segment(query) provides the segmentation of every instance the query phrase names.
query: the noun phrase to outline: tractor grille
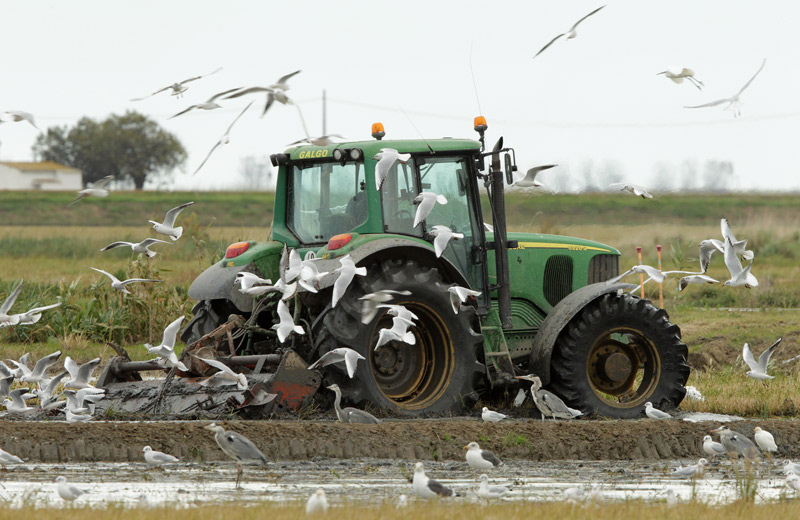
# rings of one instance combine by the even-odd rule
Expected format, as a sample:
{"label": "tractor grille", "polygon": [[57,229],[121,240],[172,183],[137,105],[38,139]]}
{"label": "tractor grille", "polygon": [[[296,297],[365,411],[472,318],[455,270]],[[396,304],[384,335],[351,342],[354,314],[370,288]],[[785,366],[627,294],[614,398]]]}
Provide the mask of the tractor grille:
{"label": "tractor grille", "polygon": [[619,255],[600,254],[595,256],[590,260],[588,274],[588,284],[603,282],[616,276],[619,274]]}
{"label": "tractor grille", "polygon": [[572,292],[573,288],[573,261],[570,256],[560,255],[553,255],[547,261],[545,267],[543,279],[543,293],[547,301],[554,306],[562,299]]}

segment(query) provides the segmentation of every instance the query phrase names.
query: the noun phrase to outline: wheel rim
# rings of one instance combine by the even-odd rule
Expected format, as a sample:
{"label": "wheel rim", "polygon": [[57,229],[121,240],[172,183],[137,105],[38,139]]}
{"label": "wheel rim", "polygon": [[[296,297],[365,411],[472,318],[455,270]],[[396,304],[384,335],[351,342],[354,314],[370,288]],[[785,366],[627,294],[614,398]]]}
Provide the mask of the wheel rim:
{"label": "wheel rim", "polygon": [[[423,409],[437,402],[448,388],[454,368],[454,347],[449,331],[438,314],[428,306],[417,302],[406,302],[402,305],[419,317],[415,326],[409,328],[415,338],[415,344],[411,345],[398,341],[392,341],[383,345],[377,350],[370,346],[369,357],[370,368],[378,388],[385,398],[400,408],[411,410]],[[378,320],[371,336],[370,345],[377,344],[380,329],[392,327],[392,316],[386,314]]]}
{"label": "wheel rim", "polygon": [[639,330],[626,327],[616,327],[599,336],[590,349],[587,361],[587,378],[595,395],[610,406],[621,408],[633,408],[642,405],[653,393],[658,383],[661,364],[656,345]]}

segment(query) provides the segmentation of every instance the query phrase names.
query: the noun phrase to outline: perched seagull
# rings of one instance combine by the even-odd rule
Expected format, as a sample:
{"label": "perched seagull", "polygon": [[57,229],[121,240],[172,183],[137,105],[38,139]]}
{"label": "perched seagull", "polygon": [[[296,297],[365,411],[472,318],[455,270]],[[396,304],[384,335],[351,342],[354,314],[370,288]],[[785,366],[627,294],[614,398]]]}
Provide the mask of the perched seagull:
{"label": "perched seagull", "polygon": [[317,368],[325,367],[334,363],[340,363],[343,361],[347,370],[347,374],[352,380],[356,372],[359,359],[367,359],[351,348],[344,347],[340,347],[325,353],[316,361],[308,366],[308,370],[313,370]]}
{"label": "perched seagull", "polygon": [[61,355],[61,351],[57,351],[38,360],[32,371],[26,365],[14,360],[9,360],[13,363],[22,371],[22,375],[19,378],[20,381],[33,384],[34,383],[42,383],[47,381],[46,372],[49,367],[55,364]]}
{"label": "perched seagull", "polygon": [[523,376],[517,376],[516,379],[526,380],[532,382],[531,393],[534,402],[541,414],[543,421],[547,416],[551,416],[553,420],[560,419],[565,419],[569,420],[584,415],[581,411],[569,407],[557,396],[551,392],[541,388],[542,385],[540,377],[530,374]]}
{"label": "perched seagull", "polygon": [[379,338],[374,350],[378,350],[382,346],[387,343],[394,341],[400,341],[412,345],[416,344],[416,338],[413,332],[409,331],[408,327],[415,325],[413,321],[398,317],[393,317],[393,324],[391,328],[384,328],[379,331]]}
{"label": "perched seagull", "polygon": [[489,486],[488,475],[482,473],[479,478],[480,485],[476,493],[478,497],[486,500],[490,499],[499,498],[508,494],[511,492],[510,488],[503,486],[495,486],[497,485]]}
{"label": "perched seagull", "polygon": [[378,306],[393,300],[395,295],[411,295],[411,291],[380,290],[375,292],[367,294],[359,298],[362,303],[362,310],[361,323],[366,324],[372,321],[378,313]]}
{"label": "perched seagull", "polygon": [[694,400],[699,401],[705,401],[705,398],[697,388],[693,386],[686,386],[685,388],[686,392],[686,396]]}
{"label": "perched seagull", "polygon": [[143,344],[150,354],[155,354],[164,360],[165,366],[174,367],[184,372],[188,372],[188,368],[183,363],[179,361],[174,351],[174,347],[179,329],[184,317],[182,316],[169,324],[164,330],[161,345],[155,346],[148,344]]}
{"label": "perched seagull", "polygon": [[219,146],[228,144],[230,141],[230,132],[233,127],[238,120],[243,116],[245,112],[249,109],[253,102],[251,101],[236,117],[228,127],[223,135],[219,139],[211,149],[198,167],[193,173],[192,175],[194,175],[202,168],[213,153]]}
{"label": "perched seagull", "polygon": [[674,469],[673,471],[676,475],[685,476],[692,478],[702,477],[706,466],[709,462],[704,458],[699,459],[697,464],[693,465],[679,467]]}
{"label": "perched seagull", "polygon": [[277,331],[278,338],[281,344],[285,342],[285,341],[292,332],[303,335],[306,333],[303,327],[294,323],[293,317],[287,307],[283,300],[278,300],[277,311],[280,322],[274,325],[270,328]]}
{"label": "perched seagull", "polygon": [[123,241],[114,242],[106,246],[100,250],[102,252],[111,249],[126,246],[130,247],[134,254],[144,254],[149,258],[153,257],[158,253],[149,249],[149,247],[157,243],[170,244],[167,242],[153,238],[148,238],[138,243],[135,243]]}
{"label": "perched seagull", "polygon": [[324,489],[319,488],[307,499],[305,511],[307,515],[319,513],[325,513],[329,507],[326,495]]}
{"label": "perched seagull", "polygon": [[112,274],[97,268],[86,266],[91,269],[103,274],[108,277],[111,281],[111,287],[125,294],[131,294],[131,292],[125,287],[129,284],[139,282],[161,282],[161,280],[150,279],[134,278],[129,279],[122,281],[118,279]]}
{"label": "perched seagull", "polygon": [[783,461],[784,466],[783,467],[784,474],[792,473],[800,475],[800,464],[794,463],[791,460],[787,459]]}
{"label": "perched seagull", "polygon": [[558,166],[557,164],[551,164],[549,165],[537,166],[529,169],[526,173],[525,177],[514,183],[513,186],[518,187],[524,188],[531,187],[540,187],[544,185],[535,179],[538,174],[542,171]]}
{"label": "perched seagull", "polygon": [[13,464],[19,464],[25,462],[20,458],[10,453],[0,449],[0,464],[4,469],[6,465]]}
{"label": "perched seagull", "polygon": [[216,368],[218,371],[200,383],[204,386],[214,387],[236,385],[238,390],[243,391],[248,389],[248,382],[245,374],[240,373],[236,373],[229,367],[225,364],[215,359],[206,358],[195,356],[196,357],[210,366]]}
{"label": "perched seagull", "polygon": [[9,111],[0,112],[0,123],[11,122],[15,122],[26,121],[30,123],[35,129],[40,130],[36,125],[34,120],[34,116],[30,113],[22,111],[14,110],[7,110]]}
{"label": "perched seagull", "polygon": [[217,99],[240,89],[241,87],[231,89],[215,94],[204,102],[189,106],[189,107],[169,117],[168,119],[174,118],[196,109],[205,110],[214,110],[222,107],[216,101]]}
{"label": "perched seagull", "polygon": [[707,271],[712,255],[717,252],[724,253],[724,243],[715,239],[705,239],[699,245],[699,259],[701,267],[701,273],[705,273]]}
{"label": "perched seagull", "polygon": [[703,439],[703,450],[706,454],[715,458],[722,455],[726,455],[727,451],[721,443],[712,440],[712,437],[709,435],[705,435]]}
{"label": "perched seagull", "polygon": [[399,153],[396,149],[388,148],[382,148],[380,152],[374,155],[373,160],[378,161],[375,167],[375,182],[377,190],[380,190],[392,166],[398,161],[405,165],[411,158],[411,155],[407,153]]}
{"label": "perched seagull", "polygon": [[185,84],[219,72],[223,68],[221,67],[207,74],[197,76],[189,78],[162,88],[144,97],[130,99],[133,101],[139,101],[151,97],[167,90],[171,90],[170,95],[175,96],[179,98],[188,88]]}
{"label": "perched seagull", "polygon": [[745,363],[749,366],[751,370],[747,372],[747,375],[752,378],[760,380],[773,379],[774,377],[767,374],[767,370],[770,359],[775,350],[781,342],[783,338],[779,338],[775,343],[763,352],[759,357],[759,358],[757,363],[751,351],[748,343],[744,344],[742,356]]}
{"label": "perched seagull", "polygon": [[651,402],[645,402],[645,413],[648,418],[659,420],[666,419],[670,419],[673,417],[668,413],[664,412],[654,407]]}
{"label": "perched seagull", "polygon": [[675,83],[680,85],[686,79],[700,90],[702,90],[704,83],[694,77],[694,71],[691,69],[683,67],[670,67],[663,71],[656,74],[659,75],[664,75]]}
{"label": "perched seagull", "polygon": [[146,446],[141,450],[148,465],[156,466],[160,466],[164,464],[181,462],[178,458],[162,452],[153,450],[150,446]]}
{"label": "perched seagull", "polygon": [[736,253],[735,248],[731,241],[730,236],[726,240],[724,248],[724,258],[726,266],[730,273],[731,278],[723,283],[724,286],[733,287],[743,286],[749,289],[758,286],[758,279],[750,272],[753,264],[753,260],[751,260],[747,267],[743,268],[741,263]]}
{"label": "perched seagull", "polygon": [[768,458],[771,460],[771,453],[778,450],[774,437],[771,433],[759,427],[754,427],[754,438],[757,445],[762,451],[766,452]]}
{"label": "perched seagull", "polygon": [[262,278],[253,273],[241,271],[242,272],[237,273],[234,280],[234,284],[239,283],[240,287],[240,292],[245,293],[250,288],[258,286],[267,286],[272,287],[272,281],[269,279]]}
{"label": "perched seagull", "polygon": [[467,450],[466,457],[467,464],[473,469],[480,470],[492,469],[503,464],[496,455],[489,451],[481,449],[478,443],[474,442],[470,442],[468,445],[464,446],[463,450]]}
{"label": "perched seagull", "polygon": [[736,254],[741,256],[745,260],[752,260],[754,257],[754,253],[750,250],[746,250],[747,240],[737,241],[726,218],[721,218],[721,233],[724,241],[717,243],[723,248],[719,250],[724,252],[724,242],[729,238]]}
{"label": "perched seagull", "polygon": [[69,484],[64,476],[58,476],[55,481],[57,484],[57,492],[62,499],[68,501],[72,501],[89,492],[85,489],[81,489],[71,484]]}
{"label": "perched seagull", "polygon": [[688,285],[693,284],[701,284],[705,283],[710,284],[720,283],[719,281],[708,276],[703,274],[696,274],[683,277],[679,280],[679,291],[683,291]]}
{"label": "perched seagull", "polygon": [[453,232],[449,227],[442,225],[435,225],[430,232],[431,235],[435,237],[434,244],[435,255],[438,259],[442,255],[450,240],[458,240],[464,238],[464,234]]}
{"label": "perched seagull", "polygon": [[348,423],[377,424],[381,422],[377,418],[365,411],[350,407],[341,408],[341,398],[342,396],[340,387],[336,384],[334,384],[327,387],[327,388],[335,393],[334,408],[339,422]]}
{"label": "perched seagull", "polygon": [[767,59],[764,59],[760,67],[752,77],[737,93],[730,97],[695,106],[686,106],[683,108],[695,108],[712,107],[727,103],[727,104],[724,110],[732,110],[735,118],[741,115],[741,107],[743,103],[741,100],[741,96],[744,91],[758,75],[764,67]]}
{"label": "perched seagull", "polygon": [[571,39],[576,38],[577,34],[576,30],[579,24],[605,7],[605,4],[587,14],[576,22],[572,26],[567,32],[560,34],[555,37],[543,47],[539,50],[533,58],[535,58],[549,47],[559,39],[559,38],[566,37],[566,39]]}
{"label": "perched seagull", "polygon": [[204,427],[214,432],[215,441],[224,453],[236,462],[237,472],[236,486],[238,489],[243,471],[242,464],[257,464],[266,466],[268,461],[262,452],[247,438],[235,432],[226,430],[220,426],[212,423]]}
{"label": "perched seagull", "polygon": [[785,480],[787,485],[788,486],[796,491],[800,492],[800,477],[796,474],[792,473],[787,475]]}
{"label": "perched seagull", "polygon": [[250,94],[263,92],[267,92],[267,98],[265,106],[262,113],[262,118],[275,101],[285,104],[294,104],[292,100],[287,96],[286,91],[290,89],[287,81],[302,71],[298,70],[280,78],[277,82],[267,87],[258,87],[260,86],[239,89],[238,92],[228,95],[225,99],[230,99],[239,97]]}
{"label": "perched seagull", "polygon": [[356,275],[361,276],[366,276],[367,272],[366,267],[356,267],[354,262],[349,254],[339,259],[340,267],[333,270],[339,275],[334,283],[331,307],[335,307],[338,302],[345,293],[348,287]]}
{"label": "perched seagull", "polygon": [[427,218],[432,211],[436,203],[443,204],[447,204],[447,198],[441,195],[431,192],[420,192],[414,199],[414,203],[418,205],[415,215],[413,227],[416,227]]}
{"label": "perched seagull", "polygon": [[756,445],[745,436],[738,432],[734,431],[724,425],[710,432],[719,434],[721,443],[729,455],[735,454],[751,460],[758,458],[763,458]]}
{"label": "perched seagull", "polygon": [[180,212],[190,205],[194,204],[194,202],[190,201],[169,210],[166,214],[163,222],[161,223],[151,220],[147,221],[154,225],[151,227],[158,233],[167,235],[174,241],[178,240],[181,236],[183,231],[183,227],[175,227],[175,222]]}
{"label": "perched seagull", "polygon": [[9,392],[9,397],[3,400],[4,405],[9,413],[25,413],[35,411],[36,408],[27,406],[26,400],[35,396],[35,394],[30,393],[30,388],[18,388]]}
{"label": "perched seagull", "polygon": [[[14,304],[20,292],[24,280],[20,280],[19,284],[11,292],[0,306],[0,326],[10,326],[17,325],[20,320],[19,315],[12,315],[8,314],[11,308]],[[23,364],[27,363],[27,359],[22,359],[20,360]]]}
{"label": "perched seagull", "polygon": [[415,495],[427,499],[440,497],[460,496],[451,489],[444,486],[437,481],[426,476],[422,462],[415,463],[415,470],[412,482],[412,490]]}
{"label": "perched seagull", "polygon": [[614,189],[618,189],[621,191],[627,191],[633,194],[638,197],[645,199],[654,198],[645,188],[635,184],[623,183],[613,183],[608,186]]}
{"label": "perched seagull", "polygon": [[487,407],[483,407],[482,410],[481,417],[484,422],[489,422],[496,423],[509,418],[507,415],[497,412],[491,410]]}
{"label": "perched seagull", "polygon": [[101,362],[101,358],[97,357],[82,365],[78,365],[70,356],[66,356],[64,363],[64,367],[70,375],[70,379],[65,384],[65,388],[72,388],[80,390],[94,386],[89,383],[91,375],[94,370]]}
{"label": "perched seagull", "polygon": [[466,301],[468,297],[478,297],[482,292],[469,289],[461,286],[454,285],[447,288],[447,290],[450,295],[450,302],[453,309],[454,313],[458,313],[462,305]]}
{"label": "perched seagull", "polygon": [[78,197],[66,206],[71,206],[83,198],[92,196],[95,197],[106,197],[110,194],[106,187],[110,181],[114,179],[114,176],[108,175],[93,183],[91,187],[83,189],[78,191]]}

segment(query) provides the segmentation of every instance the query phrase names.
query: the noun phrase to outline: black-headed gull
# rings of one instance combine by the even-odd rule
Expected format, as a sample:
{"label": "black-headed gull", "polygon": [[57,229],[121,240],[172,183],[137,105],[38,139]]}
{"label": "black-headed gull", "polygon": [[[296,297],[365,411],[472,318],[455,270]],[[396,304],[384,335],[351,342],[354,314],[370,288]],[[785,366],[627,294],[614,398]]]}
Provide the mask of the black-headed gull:
{"label": "black-headed gull", "polygon": [[706,275],[702,274],[696,274],[692,275],[683,277],[679,280],[679,291],[683,291],[688,285],[693,284],[704,284],[702,283],[711,284],[720,283],[719,280],[714,279]]}
{"label": "black-headed gull", "polygon": [[348,376],[352,379],[356,373],[358,360],[363,360],[366,358],[354,350],[346,347],[341,347],[332,350],[324,354],[315,362],[307,367],[308,370],[311,370],[332,364],[344,362]]}
{"label": "black-headed gull", "polygon": [[410,321],[413,320],[419,320],[418,316],[412,312],[402,305],[394,304],[382,304],[377,306],[380,308],[385,308],[387,313],[388,314],[393,316],[402,318]]}
{"label": "black-headed gull", "polygon": [[101,358],[97,357],[82,365],[80,365],[67,355],[64,362],[64,367],[68,372],[71,378],[65,382],[65,388],[83,389],[93,387],[89,382],[91,375],[94,370],[101,362]]}
{"label": "black-headed gull", "polygon": [[105,389],[88,386],[76,391],[70,389],[64,390],[63,394],[67,402],[67,410],[75,414],[82,415],[90,415],[94,413],[95,407],[95,403],[105,398]]}
{"label": "black-headed gull", "polygon": [[447,204],[447,199],[444,195],[440,195],[432,192],[420,192],[414,199],[414,203],[418,205],[415,215],[413,227],[416,227],[427,218],[434,208],[436,203],[443,204]]}
{"label": "black-headed gull", "polygon": [[185,84],[211,75],[223,70],[221,67],[209,73],[192,77],[179,82],[177,82],[162,88],[146,96],[131,99],[131,101],[139,101],[153,96],[165,91],[171,90],[170,95],[175,96],[179,98],[188,88]]}
{"label": "black-headed gull", "polygon": [[171,119],[184,114],[192,110],[214,110],[222,107],[215,101],[221,97],[241,89],[241,87],[236,87],[238,88],[231,89],[215,94],[204,102],[192,105],[168,118]]}
{"label": "black-headed gull", "polygon": [[235,372],[225,364],[218,360],[196,356],[199,359],[210,366],[219,370],[199,383],[204,386],[214,387],[236,385],[238,390],[243,391],[248,389],[248,382],[245,374]]}
{"label": "black-headed gull", "polygon": [[366,267],[357,267],[349,254],[339,259],[340,266],[333,271],[339,275],[334,283],[332,294],[332,298],[331,307],[335,307],[338,302],[343,296],[355,276],[366,276],[367,272]]}
{"label": "black-headed gull", "polygon": [[452,231],[449,227],[442,225],[434,225],[430,233],[434,238],[434,247],[435,255],[438,259],[442,255],[450,240],[458,240],[464,238],[464,234]]}
{"label": "black-headed gull", "polygon": [[444,486],[442,484],[426,475],[424,470],[424,466],[422,462],[415,463],[415,470],[412,481],[412,491],[418,497],[427,499],[441,497],[460,496],[451,489]]}
{"label": "black-headed gull", "polygon": [[159,451],[153,450],[150,446],[146,446],[141,450],[148,465],[155,466],[160,466],[166,464],[176,463],[181,461],[177,457]]}
{"label": "black-headed gull", "polygon": [[376,188],[380,190],[392,166],[398,161],[405,165],[411,158],[411,155],[407,153],[399,153],[398,150],[390,148],[382,148],[380,152],[374,155],[373,160],[378,161],[375,167],[375,180]]}
{"label": "black-headed gull", "polygon": [[39,400],[39,405],[42,410],[47,411],[58,408],[64,405],[65,401],[57,401],[56,389],[61,383],[64,377],[68,375],[68,372],[64,371],[49,380],[38,383],[38,389],[34,391]]}
{"label": "black-headed gull", "polygon": [[784,474],[793,473],[800,476],[800,464],[794,463],[788,459],[783,460],[783,468]]}
{"label": "black-headed gull", "polygon": [[242,464],[256,464],[266,466],[269,462],[262,452],[256,447],[254,443],[242,435],[232,431],[226,430],[220,426],[212,423],[204,427],[214,432],[214,437],[216,442],[220,448],[225,454],[236,462],[237,472],[236,487],[238,488],[243,473]]}
{"label": "black-headed gull", "polygon": [[495,454],[487,450],[482,450],[477,442],[471,442],[462,448],[466,451],[466,461],[471,468],[477,470],[483,470],[492,469],[503,464]]}
{"label": "black-headed gull", "polygon": [[66,478],[63,476],[58,476],[55,480],[58,495],[64,500],[71,502],[83,495],[88,493],[88,490],[79,488],[67,482]]}
{"label": "black-headed gull", "polygon": [[391,328],[384,328],[379,331],[379,337],[374,350],[378,350],[383,345],[392,341],[397,341],[406,343],[412,345],[416,344],[416,339],[414,333],[408,330],[408,327],[416,325],[412,321],[404,318],[394,317]]}
{"label": "black-headed gull", "polygon": [[158,253],[149,249],[149,247],[158,243],[169,244],[169,242],[153,238],[148,238],[138,243],[134,243],[125,241],[116,241],[106,246],[100,250],[101,252],[120,247],[124,247],[126,246],[131,248],[134,254],[144,254],[149,258],[153,257]]}
{"label": "black-headed gull", "polygon": [[621,191],[627,191],[633,194],[638,197],[645,199],[653,198],[653,195],[649,193],[646,189],[641,186],[635,184],[627,183],[613,183],[608,186],[613,189],[618,189]]}
{"label": "black-headed gull", "polygon": [[225,132],[218,140],[208,153],[201,163],[197,168],[191,175],[195,175],[206,163],[210,157],[213,153],[219,146],[228,144],[230,141],[230,132],[233,127],[238,120],[243,116],[245,112],[249,109],[253,102],[251,101],[236,117],[231,123],[228,127]]}
{"label": "black-headed gull", "polygon": [[38,383],[45,382],[48,380],[46,372],[48,368],[56,363],[61,355],[61,351],[57,351],[47,356],[43,357],[37,361],[32,370],[25,365],[13,360],[9,360],[13,363],[22,371],[22,375],[19,378],[20,381],[28,383]]}
{"label": "black-headed gull", "polygon": [[234,284],[238,283],[240,286],[240,292],[245,293],[250,288],[258,286],[268,286],[272,287],[272,281],[269,279],[262,278],[254,273],[241,271],[235,275]]}
{"label": "black-headed gull", "polygon": [[158,233],[166,235],[170,237],[174,241],[178,240],[182,235],[183,229],[181,226],[175,228],[175,222],[180,212],[190,205],[195,203],[191,201],[168,210],[162,223],[151,220],[147,221],[154,225],[151,227]]}
{"label": "black-headed gull", "polygon": [[450,296],[450,302],[453,309],[454,313],[458,313],[461,307],[462,303],[466,302],[467,298],[471,296],[476,297],[480,295],[481,291],[476,291],[460,286],[455,285],[448,287],[447,290]]}
{"label": "black-headed gull", "polygon": [[724,260],[730,274],[731,278],[723,283],[724,286],[734,287],[743,286],[749,289],[758,286],[758,280],[751,272],[753,259],[744,269],[729,236],[724,243]]}
{"label": "black-headed gull", "polygon": [[484,422],[489,422],[496,423],[508,418],[508,416],[504,414],[491,410],[487,407],[483,407],[482,410],[481,417]]}
{"label": "black-headed gull", "polygon": [[106,187],[110,181],[114,179],[113,175],[108,175],[93,183],[92,186],[78,191],[78,197],[67,205],[69,207],[86,197],[106,197],[109,195],[109,191]]}
{"label": "black-headed gull", "polygon": [[38,126],[35,123],[33,114],[24,111],[14,110],[10,110],[6,111],[0,112],[0,123],[11,122],[15,122],[26,121],[30,123],[33,127],[39,130]]}
{"label": "black-headed gull", "polygon": [[692,478],[702,477],[706,466],[709,462],[704,458],[699,459],[697,464],[679,467],[673,469],[673,473],[680,476],[684,476]]}
{"label": "black-headed gull", "polygon": [[362,314],[361,319],[362,323],[366,324],[370,322],[374,319],[378,312],[379,305],[384,304],[394,299],[395,295],[410,295],[411,291],[380,290],[365,295],[359,298],[362,303]]}
{"label": "black-headed gull", "polygon": [[312,293],[317,293],[319,289],[319,281],[325,276],[329,274],[328,272],[320,272],[314,258],[306,259],[301,262],[300,270],[297,282],[302,289]]}
{"label": "black-headed gull", "polygon": [[686,106],[683,108],[697,108],[712,107],[727,103],[724,110],[732,110],[735,118],[741,115],[741,107],[743,103],[741,100],[741,96],[745,89],[749,87],[752,82],[764,68],[767,59],[764,59],[761,65],[754,75],[750,79],[738,92],[730,97],[717,100],[704,104],[692,106]]}
{"label": "black-headed gull", "polygon": [[533,187],[540,187],[544,185],[536,180],[536,176],[543,171],[557,166],[557,164],[551,164],[547,165],[538,166],[531,168],[527,171],[525,176],[521,179],[513,184],[513,186],[522,188]]}
{"label": "black-headed gull", "polygon": [[749,377],[760,380],[773,379],[774,377],[767,374],[767,370],[770,359],[776,349],[780,344],[783,338],[780,338],[775,342],[759,356],[758,363],[755,359],[748,343],[744,344],[742,356],[745,362],[751,370],[746,373]]}
{"label": "black-headed gull", "polygon": [[735,253],[746,260],[751,260],[755,257],[753,251],[746,249],[747,239],[743,240],[737,240],[733,234],[732,230],[729,223],[726,218],[722,218],[720,223],[723,240],[720,244],[723,248],[720,250],[724,252],[724,242],[729,238],[733,246]]}
{"label": "black-headed gull", "polygon": [[511,491],[509,487],[505,486],[489,485],[488,475],[482,473],[479,477],[480,487],[474,492],[478,497],[486,500],[500,498],[510,493]]}
{"label": "black-headed gull", "polygon": [[558,35],[551,40],[535,54],[533,58],[535,58],[544,51],[548,48],[559,39],[566,36],[566,39],[573,39],[578,35],[576,30],[579,24],[605,7],[605,5],[600,7],[595,9],[583,17],[573,24],[571,28],[566,32]]}
{"label": "black-headed gull", "polygon": [[654,407],[651,402],[645,402],[645,413],[648,418],[653,419],[660,420],[667,419],[671,419],[672,417],[669,413],[665,412]]}
{"label": "black-headed gull", "polygon": [[301,325],[295,325],[291,314],[283,300],[278,300],[277,313],[280,321],[272,326],[272,329],[276,331],[280,343],[284,343],[285,341],[292,332],[303,335],[305,331]]}
{"label": "black-headed gull", "polygon": [[[17,321],[17,325],[28,325],[37,323],[41,319],[43,311],[54,309],[62,305],[62,302],[57,303],[30,309],[24,313],[13,315]],[[0,328],[2,328],[9,325],[0,322]]]}
{"label": "black-headed gull", "polygon": [[724,245],[722,241],[715,239],[707,239],[699,242],[699,258],[701,269],[701,273],[705,273],[707,270],[714,252],[724,253]]}
{"label": "black-headed gull", "polygon": [[287,282],[292,282],[299,276],[302,268],[302,260],[297,250],[293,248],[291,248],[288,253],[288,264],[285,271],[283,273],[282,278]]}
{"label": "black-headed gull", "polygon": [[327,146],[334,143],[333,138],[345,140],[346,138],[339,134],[328,134],[321,136],[313,137],[308,137],[298,140],[287,145],[288,146],[293,146],[300,145],[305,143],[310,144],[316,146]]}
{"label": "black-headed gull", "polygon": [[20,280],[19,284],[18,284],[0,305],[0,326],[10,326],[17,325],[20,319],[18,314],[16,315],[9,314],[10,309],[14,304],[20,292],[24,280]]}
{"label": "black-headed gull", "polygon": [[684,67],[668,67],[667,69],[661,72],[657,73],[657,75],[663,75],[677,84],[682,84],[685,78],[687,80],[701,91],[704,85],[701,81],[695,78],[693,69]]}
{"label": "black-headed gull", "polygon": [[324,489],[318,488],[308,499],[305,506],[306,514],[308,515],[320,513],[325,513],[329,507],[327,498]]}
{"label": "black-headed gull", "polygon": [[704,453],[715,458],[727,454],[726,450],[722,444],[718,442],[714,441],[710,435],[705,435],[703,439],[703,449]]}
{"label": "black-headed gull", "polygon": [[161,282],[161,280],[149,279],[134,278],[121,281],[112,274],[100,269],[89,266],[85,266],[91,269],[103,274],[108,277],[111,281],[111,287],[120,292],[127,294],[131,294],[132,293],[125,287],[129,284],[139,282]]}
{"label": "black-headed gull", "polygon": [[174,347],[179,329],[184,317],[181,316],[169,324],[164,330],[161,345],[155,346],[148,344],[143,344],[149,353],[157,355],[162,359],[165,366],[170,367],[174,367],[184,372],[188,372],[188,368],[183,363],[179,361],[174,351]]}
{"label": "black-headed gull", "polygon": [[25,413],[35,411],[36,408],[27,406],[26,400],[36,396],[32,393],[30,393],[30,388],[17,388],[17,389],[10,391],[7,398],[3,400],[6,410],[10,413]]}
{"label": "black-headed gull", "polygon": [[298,70],[281,77],[277,82],[266,87],[257,86],[238,89],[235,93],[228,95],[225,99],[237,98],[245,95],[257,93],[267,93],[267,99],[262,114],[262,118],[275,101],[285,104],[294,104],[285,92],[290,89],[287,81],[302,71]]}

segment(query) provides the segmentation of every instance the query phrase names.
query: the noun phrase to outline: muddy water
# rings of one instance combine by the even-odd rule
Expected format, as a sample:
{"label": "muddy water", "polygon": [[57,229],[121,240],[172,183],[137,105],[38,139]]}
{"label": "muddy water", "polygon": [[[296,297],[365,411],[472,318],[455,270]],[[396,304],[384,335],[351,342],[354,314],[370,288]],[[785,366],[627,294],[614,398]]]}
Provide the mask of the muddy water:
{"label": "muddy water", "polygon": [[[332,505],[356,502],[394,502],[402,494],[412,495],[409,479],[413,471],[413,461],[370,459],[346,460],[320,459],[311,461],[271,463],[265,468],[247,467],[241,489],[235,488],[236,467],[228,463],[202,464],[177,464],[161,468],[151,468],[143,463],[26,464],[11,467],[0,478],[0,500],[10,507],[30,505],[62,507],[66,504],[56,494],[55,477],[62,474],[72,483],[90,492],[76,501],[76,505],[142,507],[190,507],[202,504],[233,502],[244,505],[273,501],[303,501],[318,487],[324,488]],[[491,484],[510,485],[514,489],[503,500],[551,501],[563,499],[566,488],[579,487],[596,500],[627,500],[664,501],[669,488],[682,500],[688,500],[693,496],[704,502],[725,503],[738,499],[735,475],[729,462],[713,465],[703,478],[694,482],[671,474],[672,468],[695,461],[657,461],[653,463],[606,461],[568,461],[545,462],[512,461],[489,473]],[[425,464],[428,475],[455,489],[463,496],[455,500],[476,501],[477,475],[462,462],[427,462]],[[756,501],[768,501],[795,494],[786,487],[778,467],[764,464],[758,469]]]}

